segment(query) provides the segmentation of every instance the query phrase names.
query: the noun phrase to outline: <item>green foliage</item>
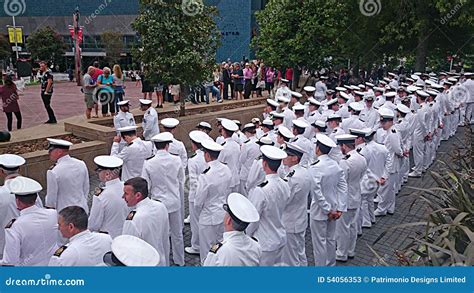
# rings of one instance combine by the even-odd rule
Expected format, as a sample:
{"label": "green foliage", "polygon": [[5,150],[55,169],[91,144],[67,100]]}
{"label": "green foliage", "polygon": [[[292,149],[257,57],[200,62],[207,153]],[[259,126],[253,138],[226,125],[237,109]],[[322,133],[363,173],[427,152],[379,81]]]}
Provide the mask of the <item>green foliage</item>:
{"label": "green foliage", "polygon": [[459,143],[459,147],[452,153],[451,158],[448,162],[441,162],[441,169],[437,172],[431,172],[431,175],[438,186],[427,189],[413,188],[419,191],[415,202],[420,200],[427,206],[429,213],[424,221],[398,225],[380,235],[376,242],[395,229],[418,226],[423,228],[423,233],[413,237],[409,246],[403,251],[398,251],[397,256],[401,265],[448,266],[472,266],[474,262],[474,147],[474,135],[470,126],[466,131],[465,139]]}
{"label": "green foliage", "polygon": [[33,60],[42,60],[54,63],[62,59],[66,49],[66,45],[61,35],[59,34],[50,27],[46,26],[37,30],[30,35],[27,39],[27,47],[31,54]]}
{"label": "green foliage", "polygon": [[252,42],[252,46],[256,49],[258,57],[264,59],[267,64],[277,67],[295,66],[305,66],[311,68],[319,67],[324,61],[325,57],[340,54],[342,49],[338,34],[345,29],[348,19],[345,15],[346,6],[344,2],[333,0],[324,1],[320,0],[311,1],[307,0],[292,1],[288,0],[275,0],[268,2],[264,10],[258,12],[256,16],[259,27],[259,34]]}
{"label": "green foliage", "polygon": [[123,43],[123,39],[122,41],[123,36],[121,33],[112,31],[106,31],[101,34],[100,38],[105,50],[106,54],[106,61],[111,65],[118,63],[120,59],[120,55],[122,51]]}
{"label": "green foliage", "polygon": [[11,47],[9,41],[4,35],[0,35],[0,60],[3,60],[11,56]]}
{"label": "green foliage", "polygon": [[215,63],[216,50],[219,45],[220,37],[214,18],[217,17],[217,8],[209,6],[198,6],[197,14],[190,15],[185,13],[180,0],[140,0],[140,14],[133,24],[133,28],[137,31],[141,39],[141,48],[133,51],[133,56],[147,66],[145,74],[153,82],[161,81],[169,84],[194,85],[200,83],[211,76]]}
{"label": "green foliage", "polygon": [[370,69],[374,63],[385,63],[391,69],[399,64],[398,59],[403,57],[415,61],[409,64],[419,70],[424,71],[426,65],[434,69],[449,70],[449,63],[445,62],[447,55],[457,55],[464,60],[473,58],[474,46],[472,40],[474,28],[474,1],[462,0],[419,0],[381,1],[380,12],[368,17],[362,13],[359,6],[362,1],[282,0],[270,0],[264,10],[258,12],[256,17],[259,27],[259,34],[252,42],[258,57],[275,66],[304,66],[315,68],[326,65],[323,58],[332,56],[335,61],[346,65],[349,58],[354,66]]}

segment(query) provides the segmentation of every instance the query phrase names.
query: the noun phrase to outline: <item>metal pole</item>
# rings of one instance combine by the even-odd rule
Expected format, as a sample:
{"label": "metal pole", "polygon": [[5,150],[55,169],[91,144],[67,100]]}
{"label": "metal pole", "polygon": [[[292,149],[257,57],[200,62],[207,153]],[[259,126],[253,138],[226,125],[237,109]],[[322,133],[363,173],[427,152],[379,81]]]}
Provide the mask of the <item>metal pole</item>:
{"label": "metal pole", "polygon": [[74,35],[75,49],[75,73],[76,81],[78,86],[81,86],[81,59],[80,48],[78,39],[79,29],[79,10],[77,7],[73,16]]}
{"label": "metal pole", "polygon": [[450,67],[449,71],[451,72],[453,64],[454,56],[451,58]]}
{"label": "metal pole", "polygon": [[15,16],[12,16],[13,22],[14,37],[15,41],[15,46],[16,58],[18,62],[19,56],[18,47],[17,36],[16,29]]}

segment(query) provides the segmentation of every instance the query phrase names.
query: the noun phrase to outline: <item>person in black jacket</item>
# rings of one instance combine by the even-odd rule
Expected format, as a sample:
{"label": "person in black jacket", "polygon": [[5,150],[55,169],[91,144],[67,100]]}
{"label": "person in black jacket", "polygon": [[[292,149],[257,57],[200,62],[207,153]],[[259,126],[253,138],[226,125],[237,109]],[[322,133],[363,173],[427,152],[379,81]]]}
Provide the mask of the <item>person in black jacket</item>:
{"label": "person in black jacket", "polygon": [[229,100],[228,89],[228,88],[231,82],[231,75],[229,69],[229,65],[227,64],[225,64],[223,70],[222,68],[223,82],[223,99],[227,100],[228,98]]}

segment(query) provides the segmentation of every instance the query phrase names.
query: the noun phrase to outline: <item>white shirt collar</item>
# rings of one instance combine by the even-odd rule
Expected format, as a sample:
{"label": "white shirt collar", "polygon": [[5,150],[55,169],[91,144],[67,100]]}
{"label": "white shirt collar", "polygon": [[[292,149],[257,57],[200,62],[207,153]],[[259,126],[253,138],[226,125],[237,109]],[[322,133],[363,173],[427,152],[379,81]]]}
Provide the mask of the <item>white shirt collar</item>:
{"label": "white shirt collar", "polygon": [[91,233],[88,229],[85,230],[76,234],[69,239],[69,242],[71,242],[88,234]]}

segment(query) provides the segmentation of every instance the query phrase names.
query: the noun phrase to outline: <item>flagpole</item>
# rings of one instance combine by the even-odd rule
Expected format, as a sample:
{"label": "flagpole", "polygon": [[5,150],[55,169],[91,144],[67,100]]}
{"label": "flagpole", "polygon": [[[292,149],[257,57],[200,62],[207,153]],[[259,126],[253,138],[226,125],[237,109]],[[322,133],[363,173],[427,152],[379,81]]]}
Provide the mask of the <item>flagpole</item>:
{"label": "flagpole", "polygon": [[81,86],[81,59],[79,39],[79,29],[80,31],[79,22],[79,15],[80,17],[79,9],[77,6],[76,9],[73,15],[74,37],[75,49],[75,73],[76,81],[78,86]]}

